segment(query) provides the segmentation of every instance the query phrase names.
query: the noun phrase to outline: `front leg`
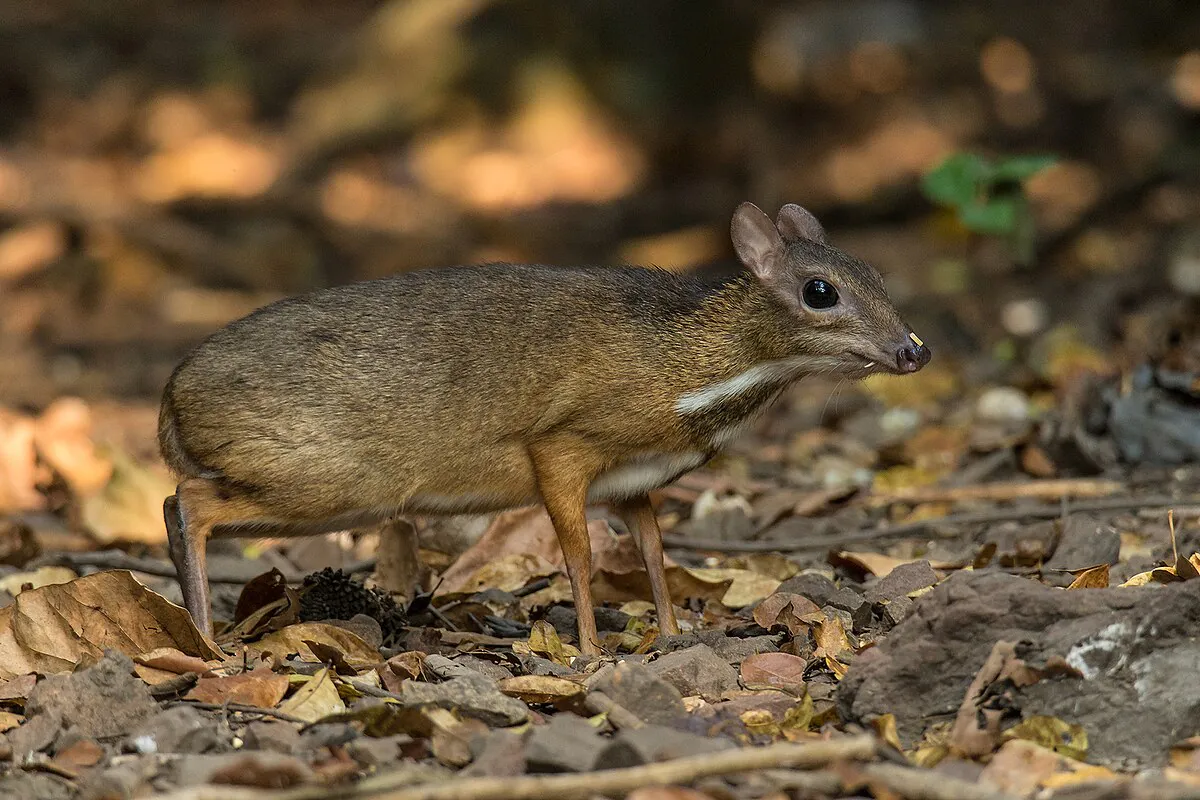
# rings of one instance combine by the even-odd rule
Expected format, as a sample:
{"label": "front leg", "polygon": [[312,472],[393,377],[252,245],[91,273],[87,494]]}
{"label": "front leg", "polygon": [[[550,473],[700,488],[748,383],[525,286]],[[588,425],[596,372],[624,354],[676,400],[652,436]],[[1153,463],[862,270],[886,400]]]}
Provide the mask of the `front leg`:
{"label": "front leg", "polygon": [[636,497],[612,503],[613,509],[623,521],[638,545],[650,584],[660,631],[667,635],[677,635],[679,630],[666,579],[661,534],[653,507],[648,495],[643,494]]}
{"label": "front leg", "polygon": [[206,554],[209,531],[197,520],[189,520],[182,511],[179,500],[182,487],[164,501],[164,519],[168,535],[169,554],[175,567],[185,606],[202,635],[212,636],[211,602],[207,573]]}

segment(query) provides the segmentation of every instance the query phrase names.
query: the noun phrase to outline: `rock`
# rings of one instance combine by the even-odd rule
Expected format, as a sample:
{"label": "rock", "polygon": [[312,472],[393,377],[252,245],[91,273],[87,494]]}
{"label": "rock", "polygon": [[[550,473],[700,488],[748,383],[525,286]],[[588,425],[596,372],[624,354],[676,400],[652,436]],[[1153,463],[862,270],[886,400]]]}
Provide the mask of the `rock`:
{"label": "rock", "polygon": [[29,717],[22,725],[9,731],[6,735],[8,743],[12,750],[13,760],[19,764],[31,754],[47,750],[59,735],[63,726],[61,717],[55,710]]}
{"label": "rock", "polygon": [[576,671],[561,664],[536,655],[522,655],[518,657],[525,672],[531,675],[565,677],[576,675]]}
{"label": "rock", "polygon": [[891,600],[937,584],[939,579],[927,560],[900,565],[866,589],[864,596],[872,604]]}
{"label": "rock", "polygon": [[454,662],[482,675],[491,680],[496,681],[513,677],[512,671],[501,665],[494,662],[485,660],[465,653],[454,658]]}
{"label": "rock", "polygon": [[862,630],[870,623],[872,612],[871,604],[859,593],[847,587],[841,587],[830,597],[825,605],[844,611],[849,615],[853,630]]}
{"label": "rock", "polygon": [[1194,402],[1179,398],[1178,392],[1154,386],[1154,373],[1148,365],[1133,372],[1132,390],[1127,393],[1114,386],[1105,390],[1105,400],[1111,404],[1108,422],[1108,429],[1122,459],[1126,462],[1169,465],[1200,461],[1200,410]]}
{"label": "rock", "polygon": [[524,774],[526,769],[525,750],[525,739],[522,735],[508,731],[497,730],[482,739],[482,746],[473,745],[472,750],[474,758],[471,764],[459,773],[461,777],[510,777]]}
{"label": "rock", "polygon": [[734,743],[727,739],[705,736],[656,725],[648,725],[644,728],[622,730],[608,743],[595,761],[594,769],[601,770],[637,766],[681,757],[708,754],[734,748]]}
{"label": "rock", "polygon": [[781,583],[776,592],[798,594],[807,598],[819,607],[827,605],[830,599],[837,591],[837,587],[830,579],[818,573],[799,573]]}
{"label": "rock", "polygon": [[[567,637],[573,640],[577,634],[577,615],[573,607],[557,605],[550,608],[546,613],[545,618],[561,636]],[[631,616],[617,609],[612,609],[600,606],[594,611],[598,632],[623,632],[631,619]]]}
{"label": "rock", "polygon": [[296,752],[315,750],[325,747],[332,747],[345,745],[357,738],[361,735],[357,728],[347,723],[339,722],[318,722],[304,729],[300,735],[300,743]]}
{"label": "rock", "polygon": [[176,783],[180,786],[193,786],[212,783],[227,785],[282,789],[313,782],[313,774],[310,768],[294,756],[265,751],[231,753],[219,755],[194,755],[174,762]]}
{"label": "rock", "polygon": [[646,666],[620,662],[614,665],[607,665],[592,676],[588,683],[590,689],[598,690],[604,693],[617,704],[624,707],[644,722],[667,725],[686,719],[687,714],[680,691],[666,681],[658,677]]}
{"label": "rock", "polygon": [[710,701],[716,701],[727,691],[735,690],[739,687],[737,670],[725,660],[716,655],[708,645],[699,644],[692,647],[665,654],[648,665],[650,672],[671,684],[684,696],[698,696]]}
{"label": "rock", "polygon": [[[166,710],[155,715],[130,733],[126,743],[127,749],[143,754],[158,753],[187,753],[218,752],[231,749],[230,744],[219,735],[216,723],[194,708],[180,705]],[[292,726],[276,723],[281,726],[294,730]],[[260,725],[265,723],[251,723]]]}
{"label": "rock", "polygon": [[979,421],[997,423],[1021,423],[1029,419],[1029,401],[1026,395],[1019,390],[1011,387],[997,387],[986,390],[976,401],[975,416]]}
{"label": "rock", "polygon": [[414,741],[413,737],[407,734],[397,734],[379,738],[367,736],[357,738],[346,745],[346,753],[361,765],[371,767],[386,767],[392,765],[402,757],[402,748],[411,745]]}
{"label": "rock", "polygon": [[28,798],[36,798],[40,800],[68,800],[76,795],[75,787],[64,778],[49,774],[14,770],[0,778],[0,797],[4,800],[24,800]]}
{"label": "rock", "polygon": [[302,745],[302,740],[298,729],[294,724],[278,721],[259,720],[248,723],[243,737],[245,747],[250,750],[267,750],[280,753],[289,754],[300,752]]}
{"label": "rock", "polygon": [[26,706],[27,716],[34,717],[46,713],[54,713],[78,733],[96,740],[124,735],[136,726],[159,712],[159,706],[153,699],[146,684],[133,674],[133,662],[124,654],[110,650],[93,666],[75,673],[49,676],[31,691]]}
{"label": "rock", "polygon": [[1050,580],[1061,585],[1069,585],[1073,576],[1066,574],[1053,575],[1053,570],[1075,570],[1105,564],[1111,565],[1118,562],[1120,550],[1120,535],[1113,527],[1085,514],[1072,514],[1067,518],[1057,545],[1051,557],[1044,566]]}
{"label": "rock", "polygon": [[511,726],[525,721],[529,715],[529,709],[522,701],[502,694],[494,681],[465,667],[461,667],[462,675],[440,683],[428,683],[408,680],[402,684],[400,694],[404,705],[411,707],[436,707],[455,711],[461,716],[478,719],[491,726]]}
{"label": "rock", "polygon": [[525,761],[527,770],[532,773],[583,772],[592,771],[598,756],[607,743],[587,720],[568,713],[561,713],[553,716],[547,725],[533,727],[525,744]]}
{"label": "rock", "polygon": [[1195,733],[1200,707],[1200,681],[1179,679],[1193,672],[1200,659],[1200,639],[1195,638],[1194,621],[1200,617],[1200,580],[1157,586],[1064,591],[1008,574],[960,571],[918,599],[912,614],[873,647],[858,654],[837,692],[838,707],[844,720],[863,723],[881,713],[894,713],[902,741],[914,742],[930,720],[952,714],[962,702],[967,688],[997,641],[1021,643],[1020,658],[1038,668],[1057,655],[1083,676],[1046,679],[1025,688],[1010,688],[1006,700],[1024,717],[1047,714],[1084,727],[1089,737],[1088,761],[1127,771],[1163,765],[1173,742]]}
{"label": "rock", "polygon": [[882,603],[881,608],[881,614],[886,627],[889,629],[896,626],[910,614],[915,604],[913,600],[905,596],[901,596]]}

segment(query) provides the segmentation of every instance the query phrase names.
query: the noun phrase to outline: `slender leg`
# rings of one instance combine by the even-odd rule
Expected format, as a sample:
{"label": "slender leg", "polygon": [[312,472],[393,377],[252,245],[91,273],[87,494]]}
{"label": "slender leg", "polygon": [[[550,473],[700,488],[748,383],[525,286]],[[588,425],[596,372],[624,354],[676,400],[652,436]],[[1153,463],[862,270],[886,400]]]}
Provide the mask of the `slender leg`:
{"label": "slender leg", "polygon": [[661,534],[651,501],[647,495],[640,496],[614,504],[614,509],[624,522],[637,542],[650,583],[660,630],[663,634],[676,635],[679,630],[666,579]]}
{"label": "slender leg", "polygon": [[271,522],[270,514],[248,498],[224,496],[212,482],[205,479],[189,478],[179,484],[175,494],[164,501],[164,519],[167,527],[169,552],[176,569],[186,607],[199,630],[206,635],[212,635],[211,601],[207,571],[207,543],[217,526],[230,526],[252,522]]}
{"label": "slender leg", "polygon": [[580,468],[587,459],[569,448],[569,443],[557,443],[557,446],[530,448],[541,496],[552,522],[563,553],[578,618],[579,647],[582,653],[591,656],[600,656],[591,587],[591,549],[586,517],[587,489],[593,474]]}
{"label": "slender leg", "polygon": [[206,528],[199,520],[191,521],[182,514],[179,499],[183,489],[182,483],[176,494],[169,497],[164,501],[164,518],[167,530],[169,553],[176,569],[186,608],[200,632],[207,636],[212,636],[211,604],[207,574],[206,556],[207,542],[211,528]]}

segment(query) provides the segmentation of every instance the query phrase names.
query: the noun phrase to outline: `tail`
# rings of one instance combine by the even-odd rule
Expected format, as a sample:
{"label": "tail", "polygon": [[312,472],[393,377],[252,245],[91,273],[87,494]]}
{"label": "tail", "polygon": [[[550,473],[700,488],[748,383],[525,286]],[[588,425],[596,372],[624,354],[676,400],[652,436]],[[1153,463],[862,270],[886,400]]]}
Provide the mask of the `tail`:
{"label": "tail", "polygon": [[215,473],[194,459],[184,447],[178,430],[173,390],[173,380],[165,388],[158,421],[158,442],[163,459],[177,478],[194,477],[215,477]]}

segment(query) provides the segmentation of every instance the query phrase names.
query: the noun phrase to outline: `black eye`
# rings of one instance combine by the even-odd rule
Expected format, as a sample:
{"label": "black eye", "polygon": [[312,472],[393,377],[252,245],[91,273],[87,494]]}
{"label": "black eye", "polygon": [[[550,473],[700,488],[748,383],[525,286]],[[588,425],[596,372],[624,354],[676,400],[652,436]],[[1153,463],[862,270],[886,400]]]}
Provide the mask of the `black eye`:
{"label": "black eye", "polygon": [[803,288],[802,297],[805,304],[814,309],[822,310],[834,307],[838,301],[838,294],[836,288],[825,280],[815,279],[808,282]]}

